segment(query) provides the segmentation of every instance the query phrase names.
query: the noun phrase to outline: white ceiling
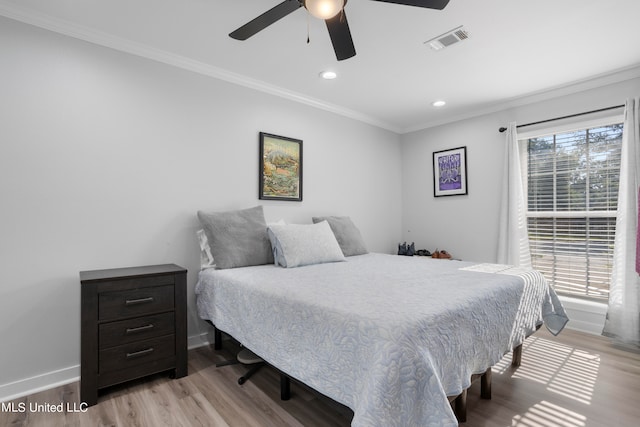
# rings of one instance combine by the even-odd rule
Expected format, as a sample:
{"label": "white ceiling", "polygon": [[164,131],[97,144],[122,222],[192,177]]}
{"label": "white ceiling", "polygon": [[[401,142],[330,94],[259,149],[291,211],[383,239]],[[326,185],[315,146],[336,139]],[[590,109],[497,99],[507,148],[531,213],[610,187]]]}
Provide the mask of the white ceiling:
{"label": "white ceiling", "polygon": [[[309,16],[302,8],[244,42],[231,39],[227,34],[277,4],[278,0],[0,0],[0,14],[12,18],[94,42],[162,61],[333,111],[401,133],[504,107],[520,99],[621,71],[640,76],[640,0],[453,0],[441,11],[366,0],[350,0],[345,8],[357,53],[353,58],[338,62],[335,58],[324,22]],[[423,42],[461,25],[471,34],[469,39],[440,51],[433,51]],[[337,80],[325,81],[317,76],[325,69],[338,72]],[[438,110],[430,105],[436,99],[445,99],[448,105]],[[311,41],[306,44],[308,27]]]}

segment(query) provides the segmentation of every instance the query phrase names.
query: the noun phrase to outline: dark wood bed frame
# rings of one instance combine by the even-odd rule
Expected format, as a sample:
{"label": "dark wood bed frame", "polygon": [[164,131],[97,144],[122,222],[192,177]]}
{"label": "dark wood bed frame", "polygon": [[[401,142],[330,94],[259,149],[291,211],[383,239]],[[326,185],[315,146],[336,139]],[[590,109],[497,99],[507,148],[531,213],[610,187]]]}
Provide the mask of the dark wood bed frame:
{"label": "dark wood bed frame", "polygon": [[[467,388],[462,393],[456,396],[448,396],[448,400],[452,405],[458,422],[466,422],[467,414]],[[471,384],[475,383],[479,379],[481,382],[480,398],[484,399],[491,399],[491,389],[492,369],[490,366],[484,373],[471,375]],[[290,376],[274,367],[280,373],[280,388],[281,400],[289,400],[291,395]],[[222,331],[215,326],[211,321],[206,320],[214,329],[214,350],[222,350]],[[511,366],[515,368],[519,367],[521,363],[523,343],[513,349],[513,353]],[[543,325],[539,324],[536,328],[536,331]]]}

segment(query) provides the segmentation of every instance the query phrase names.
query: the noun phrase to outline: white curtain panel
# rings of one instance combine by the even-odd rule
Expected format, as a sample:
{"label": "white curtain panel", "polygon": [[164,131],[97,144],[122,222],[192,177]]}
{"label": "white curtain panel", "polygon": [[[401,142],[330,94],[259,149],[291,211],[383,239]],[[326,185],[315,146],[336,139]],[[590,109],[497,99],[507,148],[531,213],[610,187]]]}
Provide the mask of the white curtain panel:
{"label": "white curtain panel", "polygon": [[531,268],[531,258],[527,226],[525,193],[521,168],[521,161],[516,126],[516,122],[510,123],[506,132],[506,141],[501,208],[500,213],[499,238],[498,245],[498,263],[507,264],[527,268]]}
{"label": "white curtain panel", "polygon": [[640,346],[640,276],[636,270],[638,237],[638,221],[640,174],[640,98],[627,99],[625,107],[625,115],[622,145],[619,191],[613,264],[608,309],[603,334],[611,337],[620,344],[635,346]]}

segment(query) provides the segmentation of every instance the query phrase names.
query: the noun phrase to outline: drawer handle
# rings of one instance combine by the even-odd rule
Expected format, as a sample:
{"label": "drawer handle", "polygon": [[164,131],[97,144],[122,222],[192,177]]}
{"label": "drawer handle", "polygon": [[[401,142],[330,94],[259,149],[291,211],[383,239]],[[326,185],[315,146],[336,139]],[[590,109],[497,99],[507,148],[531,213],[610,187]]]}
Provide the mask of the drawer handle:
{"label": "drawer handle", "polygon": [[127,334],[141,332],[154,328],[154,326],[153,324],[149,324],[143,326],[131,328],[127,328],[125,332]]}
{"label": "drawer handle", "polygon": [[147,303],[155,301],[153,297],[145,297],[147,298],[143,298],[128,300],[125,301],[125,305],[130,306],[128,305],[133,305]]}
{"label": "drawer handle", "polygon": [[126,354],[126,358],[133,358],[143,356],[153,352],[155,348],[151,347],[146,349]]}

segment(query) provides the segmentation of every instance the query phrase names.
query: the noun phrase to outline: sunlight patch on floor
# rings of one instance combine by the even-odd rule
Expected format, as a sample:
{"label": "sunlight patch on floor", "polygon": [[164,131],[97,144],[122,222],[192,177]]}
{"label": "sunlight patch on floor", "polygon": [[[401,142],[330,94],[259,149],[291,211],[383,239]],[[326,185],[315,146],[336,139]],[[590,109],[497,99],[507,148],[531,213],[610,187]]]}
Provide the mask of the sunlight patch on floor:
{"label": "sunlight patch on floor", "polygon": [[[512,377],[534,381],[546,385],[547,390],[578,401],[585,404],[591,403],[600,364],[600,356],[596,354],[554,342],[544,338],[530,337],[523,346],[523,364],[512,373]],[[510,371],[510,358],[506,357],[494,367],[497,372],[503,374]]]}
{"label": "sunlight patch on floor", "polygon": [[542,401],[530,407],[526,414],[514,416],[512,423],[512,427],[585,427],[587,418],[584,416],[546,401]]}

